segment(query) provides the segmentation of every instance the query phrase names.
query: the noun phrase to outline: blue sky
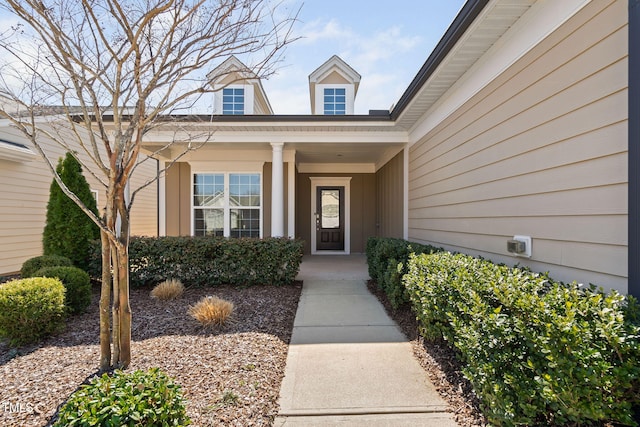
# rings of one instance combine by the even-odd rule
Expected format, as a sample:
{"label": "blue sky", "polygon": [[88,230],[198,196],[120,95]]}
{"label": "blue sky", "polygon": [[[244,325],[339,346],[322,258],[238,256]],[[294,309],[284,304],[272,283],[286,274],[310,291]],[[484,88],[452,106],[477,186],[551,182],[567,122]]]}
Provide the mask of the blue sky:
{"label": "blue sky", "polygon": [[[357,71],[362,77],[355,103],[355,114],[367,114],[370,109],[388,109],[397,101],[429,55],[463,5],[465,0],[397,0],[390,2],[375,0],[305,0],[298,17],[299,21],[294,27],[294,36],[302,37],[287,48],[284,59],[278,66],[277,73],[262,82],[275,114],[310,114],[308,75],[333,55],[337,54]],[[289,7],[300,6],[300,2],[291,1]]]}

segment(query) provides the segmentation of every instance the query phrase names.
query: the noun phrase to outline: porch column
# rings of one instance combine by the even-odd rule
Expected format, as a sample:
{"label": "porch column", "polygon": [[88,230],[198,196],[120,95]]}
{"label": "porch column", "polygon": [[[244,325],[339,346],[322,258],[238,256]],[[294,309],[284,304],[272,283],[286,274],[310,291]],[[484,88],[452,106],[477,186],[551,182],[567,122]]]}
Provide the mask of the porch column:
{"label": "porch column", "polygon": [[271,208],[271,237],[284,237],[284,184],[283,161],[283,149],[284,143],[271,143],[272,149],[272,187],[271,191],[272,195]]}

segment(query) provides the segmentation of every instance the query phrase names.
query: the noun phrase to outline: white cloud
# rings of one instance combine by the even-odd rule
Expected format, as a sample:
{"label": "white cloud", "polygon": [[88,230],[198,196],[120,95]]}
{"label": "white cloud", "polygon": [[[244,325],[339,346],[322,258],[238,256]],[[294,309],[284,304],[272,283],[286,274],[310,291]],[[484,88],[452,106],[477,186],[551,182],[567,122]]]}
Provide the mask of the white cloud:
{"label": "white cloud", "polygon": [[367,114],[369,109],[387,109],[398,99],[409,80],[417,71],[415,64],[407,65],[407,57],[413,56],[423,41],[421,37],[406,33],[402,26],[392,25],[380,31],[371,30],[359,31],[343,24],[335,18],[314,20],[297,29],[297,33],[303,37],[288,48],[283,66],[269,82],[264,82],[266,90],[276,114],[304,114],[310,112],[310,103],[308,87],[308,75],[332,55],[337,54],[363,76],[356,100],[356,114]]}

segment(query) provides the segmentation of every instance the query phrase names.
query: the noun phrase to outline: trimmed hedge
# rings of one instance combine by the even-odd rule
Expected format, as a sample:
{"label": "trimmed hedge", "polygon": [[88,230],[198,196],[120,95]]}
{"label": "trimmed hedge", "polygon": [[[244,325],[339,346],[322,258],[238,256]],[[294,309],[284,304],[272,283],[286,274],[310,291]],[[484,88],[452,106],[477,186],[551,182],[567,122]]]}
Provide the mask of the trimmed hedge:
{"label": "trimmed hedge", "polygon": [[640,405],[640,327],[629,321],[638,315],[633,299],[627,308],[624,297],[614,291],[607,294],[553,281],[546,276],[522,269],[512,268],[464,255],[442,252],[429,255],[411,255],[408,274],[403,278],[425,337],[432,339],[443,338],[456,348],[466,366],[463,371],[482,401],[484,413],[493,424],[500,426],[582,425],[605,421],[634,425],[633,407]]}
{"label": "trimmed hedge", "polygon": [[62,266],[73,266],[72,261],[68,258],[63,256],[57,255],[42,255],[26,260],[23,264],[21,268],[21,277],[26,278],[30,277],[34,277],[34,273],[39,270],[45,267]]}
{"label": "trimmed hedge", "polygon": [[55,278],[27,278],[10,281],[0,285],[0,336],[8,338],[11,345],[21,345],[35,342],[48,335],[59,331],[64,328],[64,324],[66,312],[65,301],[65,289],[61,281]]}
{"label": "trimmed hedge", "polygon": [[70,314],[76,314],[84,312],[91,302],[91,286],[89,274],[79,268],[62,266],[55,267],[45,267],[37,271],[32,275],[35,277],[40,277],[57,278],[61,280],[66,289],[65,302]]}
{"label": "trimmed hedge", "polygon": [[181,389],[174,381],[156,367],[146,371],[137,371],[130,373],[115,371],[112,375],[104,374],[91,380],[89,384],[83,386],[70,397],[60,410],[52,426],[185,426],[191,423],[186,411]]}
{"label": "trimmed hedge", "polygon": [[409,302],[409,296],[402,282],[402,277],[407,272],[409,256],[412,253],[431,253],[442,250],[441,248],[407,241],[402,239],[393,238],[371,237],[367,240],[366,251],[369,275],[377,284],[380,289],[384,290],[392,306],[396,309],[402,305]]}
{"label": "trimmed hedge", "polygon": [[[217,237],[168,237],[132,237],[129,247],[130,283],[132,287],[156,284],[170,278],[179,280],[186,285],[205,286],[231,285],[244,286],[261,284],[284,285],[292,283],[298,273],[303,253],[303,241],[284,238],[269,238],[261,239],[245,238],[229,239]],[[90,265],[90,276],[101,277],[100,241],[93,243],[92,259]]]}

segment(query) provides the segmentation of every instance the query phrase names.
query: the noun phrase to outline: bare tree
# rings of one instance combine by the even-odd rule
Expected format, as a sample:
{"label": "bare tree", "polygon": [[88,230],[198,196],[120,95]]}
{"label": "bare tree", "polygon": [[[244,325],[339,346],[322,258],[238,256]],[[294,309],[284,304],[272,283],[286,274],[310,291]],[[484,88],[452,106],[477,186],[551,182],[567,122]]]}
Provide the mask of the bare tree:
{"label": "bare tree", "polygon": [[[127,367],[131,360],[131,310],[129,302],[128,242],[131,207],[139,188],[126,191],[131,174],[146,157],[141,155],[142,144],[149,131],[190,110],[203,95],[212,91],[205,74],[212,65],[231,55],[239,55],[250,60],[250,71],[261,77],[271,74],[284,47],[293,40],[290,33],[297,14],[279,10],[283,5],[263,0],[2,0],[0,6],[20,19],[20,24],[0,35],[0,53],[12,57],[0,74],[0,118],[7,119],[26,136],[46,162],[61,188],[100,227],[102,244],[102,284],[100,304],[100,368]],[[55,171],[55,159],[48,158],[42,139],[53,140],[67,151],[79,152],[78,161],[103,184],[106,196],[103,217],[96,216],[66,187]],[[189,143],[189,131],[182,131],[188,138],[181,146],[185,146],[183,153],[196,147]],[[199,134],[199,144],[208,139]]]}

